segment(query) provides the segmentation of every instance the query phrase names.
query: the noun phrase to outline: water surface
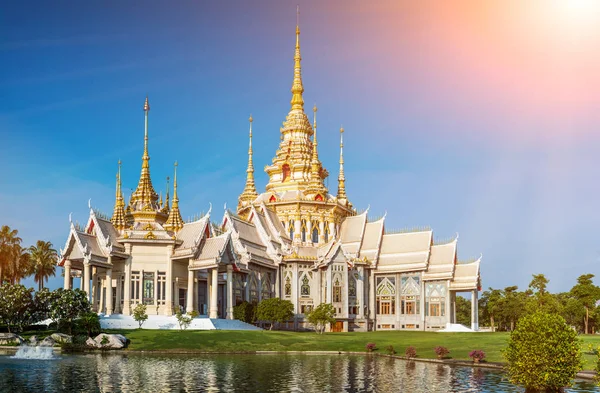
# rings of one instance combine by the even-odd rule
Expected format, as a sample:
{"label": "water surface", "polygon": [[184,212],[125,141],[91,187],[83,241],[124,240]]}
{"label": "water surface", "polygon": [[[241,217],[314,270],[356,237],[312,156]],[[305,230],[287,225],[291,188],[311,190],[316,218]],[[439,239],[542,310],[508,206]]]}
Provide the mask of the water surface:
{"label": "water surface", "polygon": [[[6,355],[0,355],[0,392],[112,392],[117,391],[130,392],[298,392],[519,392],[524,390],[511,385],[503,373],[493,370],[406,361],[374,356],[320,355],[182,355],[109,353],[105,354],[59,355],[56,360],[24,360],[12,359]],[[567,392],[600,392],[598,388],[588,382],[579,381]]]}

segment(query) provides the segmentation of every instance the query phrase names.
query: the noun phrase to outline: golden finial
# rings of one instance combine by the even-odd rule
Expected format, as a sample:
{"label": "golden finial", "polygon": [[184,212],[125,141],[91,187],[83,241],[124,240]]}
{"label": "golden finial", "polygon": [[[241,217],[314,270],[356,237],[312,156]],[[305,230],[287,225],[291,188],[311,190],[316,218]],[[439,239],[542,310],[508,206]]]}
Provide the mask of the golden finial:
{"label": "golden finial", "polygon": [[116,177],[116,187],[115,204],[113,212],[113,216],[111,217],[111,221],[116,230],[122,230],[126,228],[125,205],[123,195],[121,189],[121,159],[118,162],[118,171]]}
{"label": "golden finial", "polygon": [[255,200],[258,195],[256,190],[254,178],[253,156],[252,143],[252,128],[253,118],[250,114],[249,121],[250,125],[249,130],[249,139],[248,160],[246,185],[242,193],[239,198],[238,209],[244,204],[250,203]]}
{"label": "golden finial", "polygon": [[302,95],[304,91],[301,76],[301,66],[300,43],[299,14],[299,7],[298,5],[297,10],[296,42],[294,61],[295,62],[294,69],[294,76],[293,83],[291,91],[293,93],[291,103],[293,109],[303,109],[304,103]]}
{"label": "golden finial", "polygon": [[144,109],[145,112],[148,112],[150,109],[148,97],[147,95],[146,97],[143,109]]}
{"label": "golden finial", "polygon": [[169,213],[170,205],[169,184],[170,177],[168,175],[166,178],[166,193],[165,204],[162,210],[163,212],[168,214]]}
{"label": "golden finial", "polygon": [[344,166],[343,153],[343,137],[344,129],[342,126],[340,129],[340,162],[339,160],[340,168],[338,180],[338,193],[337,197],[339,201],[341,199],[346,200],[347,198],[345,187],[345,180],[344,169],[343,164]]}
{"label": "golden finial", "polygon": [[164,229],[175,232],[179,231],[184,225],[179,208],[178,203],[179,201],[177,191],[177,169],[178,165],[177,160],[174,164],[174,186],[173,203],[167,220],[164,225]]}

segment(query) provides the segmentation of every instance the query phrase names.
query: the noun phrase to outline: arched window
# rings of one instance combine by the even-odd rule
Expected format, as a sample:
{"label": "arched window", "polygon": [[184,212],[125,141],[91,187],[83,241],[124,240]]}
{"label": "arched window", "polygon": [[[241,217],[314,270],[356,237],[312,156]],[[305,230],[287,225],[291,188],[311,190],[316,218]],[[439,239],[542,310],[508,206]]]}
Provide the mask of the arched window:
{"label": "arched window", "polygon": [[333,302],[336,303],[341,303],[342,301],[342,284],[337,276],[333,284]]}
{"label": "arched window", "polygon": [[328,222],[325,222],[324,225],[324,241],[327,243],[329,240],[329,226]]}
{"label": "arched window", "polygon": [[288,164],[284,164],[282,167],[282,182],[289,180],[290,174],[291,173],[290,168]]}
{"label": "arched window", "polygon": [[306,225],[306,220],[303,219],[301,222],[301,240],[302,242],[306,242],[307,234],[306,235],[307,230]]}
{"label": "arched window", "polygon": [[319,234],[318,227],[314,226],[312,230],[312,232],[311,241],[314,243],[318,243],[319,239]]}
{"label": "arched window", "polygon": [[286,279],[285,284],[285,288],[284,290],[285,296],[291,296],[292,289],[291,288],[291,280],[289,276]]}
{"label": "arched window", "polygon": [[293,241],[294,235],[294,229],[295,225],[294,220],[290,220],[289,223],[289,236]]}

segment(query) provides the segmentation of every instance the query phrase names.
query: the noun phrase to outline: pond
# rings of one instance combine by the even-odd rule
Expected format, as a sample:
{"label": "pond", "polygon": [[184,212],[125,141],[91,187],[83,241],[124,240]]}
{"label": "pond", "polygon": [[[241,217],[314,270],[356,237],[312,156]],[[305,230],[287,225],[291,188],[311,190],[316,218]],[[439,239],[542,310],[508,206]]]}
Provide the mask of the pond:
{"label": "pond", "polygon": [[[249,391],[256,392],[477,392],[521,392],[524,390],[510,384],[503,373],[493,370],[405,361],[381,357],[352,355],[176,355],[134,353],[130,354],[99,354],[59,355],[55,360],[23,360],[13,359],[5,353],[0,358],[0,392],[54,392],[75,391],[98,392],[137,392],[141,391],[154,392],[219,392]],[[579,381],[567,392],[600,392],[592,383]]]}

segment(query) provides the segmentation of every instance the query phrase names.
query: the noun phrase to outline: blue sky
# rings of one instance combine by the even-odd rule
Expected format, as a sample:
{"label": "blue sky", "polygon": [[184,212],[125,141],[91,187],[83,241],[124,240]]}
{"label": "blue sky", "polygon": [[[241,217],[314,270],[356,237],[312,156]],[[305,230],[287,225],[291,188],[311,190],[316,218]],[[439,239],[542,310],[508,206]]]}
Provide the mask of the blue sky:
{"label": "blue sky", "polygon": [[[143,99],[149,94],[151,175],[156,189],[164,193],[166,176],[172,176],[172,163],[178,159],[180,205],[185,218],[213,207],[213,217],[219,220],[224,202],[233,207],[244,186],[249,114],[254,116],[254,154],[258,189],[265,189],[266,175],[260,170],[272,160],[279,140],[279,128],[288,111],[292,78],[296,3],[300,3],[303,77],[307,107],[319,106],[319,154],[330,174],[330,191],[336,192],[339,127],[344,126],[347,191],[355,206],[379,216],[387,211],[387,227],[396,228],[430,225],[439,239],[460,234],[459,258],[482,257],[483,287],[527,286],[533,273],[546,273],[552,291],[568,291],[580,274],[597,272],[600,256],[598,241],[598,140],[600,85],[596,71],[599,67],[600,19],[583,32],[583,24],[550,24],[539,10],[520,10],[517,2],[459,1],[453,8],[437,1],[413,2],[306,1],[210,2],[53,2],[7,3],[0,18],[0,165],[0,223],[18,229],[27,246],[41,238],[63,248],[68,231],[68,214],[83,223],[88,217],[87,201],[106,213],[112,212],[117,161],[123,160],[123,186],[126,196],[138,183],[143,143]],[[60,278],[54,278],[50,287],[60,286]]]}

